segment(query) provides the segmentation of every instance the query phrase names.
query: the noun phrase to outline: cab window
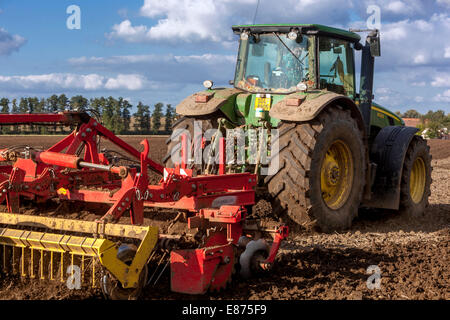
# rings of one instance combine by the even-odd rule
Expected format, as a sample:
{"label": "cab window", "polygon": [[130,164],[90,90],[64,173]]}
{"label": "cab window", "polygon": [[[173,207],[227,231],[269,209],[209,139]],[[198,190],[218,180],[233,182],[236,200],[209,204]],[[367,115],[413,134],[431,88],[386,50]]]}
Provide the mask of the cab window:
{"label": "cab window", "polygon": [[348,96],[354,97],[355,88],[354,77],[353,49],[349,42],[342,40],[325,37],[320,37],[319,42],[320,84],[320,88],[324,89]]}

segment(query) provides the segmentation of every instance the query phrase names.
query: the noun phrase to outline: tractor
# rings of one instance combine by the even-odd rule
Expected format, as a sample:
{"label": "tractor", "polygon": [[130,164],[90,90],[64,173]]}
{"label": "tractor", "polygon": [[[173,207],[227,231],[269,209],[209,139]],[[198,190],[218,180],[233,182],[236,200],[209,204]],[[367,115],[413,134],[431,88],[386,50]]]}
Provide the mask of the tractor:
{"label": "tractor", "polygon": [[[269,151],[260,144],[255,148],[246,147],[243,153],[248,163],[238,165],[232,161],[224,163],[227,172],[253,171],[259,175],[257,198],[270,199],[274,216],[285,219],[294,226],[318,229],[324,232],[343,230],[350,227],[360,208],[392,209],[413,219],[423,214],[430,194],[431,174],[431,156],[426,141],[416,134],[418,129],[406,126],[400,117],[373,101],[374,59],[381,54],[379,30],[343,30],[317,24],[259,24],[233,26],[232,31],[240,37],[234,80],[230,81],[231,88],[214,88],[211,80],[204,81],[205,90],[187,97],[175,109],[180,118],[173,124],[173,133],[167,141],[168,151],[164,161],[166,167],[173,167],[178,162],[183,137],[191,137],[187,163],[197,174],[210,174],[218,169],[219,143],[226,131],[241,129],[245,131],[266,130],[267,136],[261,135],[259,141],[266,140],[273,148]],[[355,51],[360,51],[361,60],[359,93],[356,89]],[[262,158],[267,158],[268,165],[277,168],[262,175]],[[364,44],[357,32],[369,32]],[[202,149],[208,155],[200,159],[195,153]],[[236,147],[229,149],[227,141],[227,152],[236,153]],[[204,135],[209,129],[216,130],[214,134]],[[251,140],[250,133],[244,139]],[[249,162],[250,158],[258,161]]]}

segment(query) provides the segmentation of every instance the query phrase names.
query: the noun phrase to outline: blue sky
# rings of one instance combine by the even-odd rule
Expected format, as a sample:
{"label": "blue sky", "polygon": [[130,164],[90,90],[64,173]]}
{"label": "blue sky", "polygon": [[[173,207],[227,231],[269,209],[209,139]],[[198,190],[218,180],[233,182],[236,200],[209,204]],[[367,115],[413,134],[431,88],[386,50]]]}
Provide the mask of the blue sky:
{"label": "blue sky", "polygon": [[[23,96],[46,97],[54,93],[64,93],[70,96],[80,94],[91,97],[103,95],[128,98],[133,105],[140,101],[151,105],[160,101],[176,105],[186,96],[202,89],[202,80],[211,79],[218,85],[225,85],[233,77],[237,40],[231,31],[231,24],[252,23],[257,0],[138,0],[134,1],[102,0],[44,0],[40,1],[0,0],[0,96],[15,98]],[[318,23],[344,28],[366,26],[368,5],[378,5],[381,15],[382,57],[376,60],[375,101],[389,108],[403,111],[414,108],[422,112],[440,108],[450,113],[450,10],[450,0],[377,0],[280,0],[276,1],[260,0],[256,23]],[[78,5],[81,10],[81,30],[68,30],[66,8],[71,5]]]}

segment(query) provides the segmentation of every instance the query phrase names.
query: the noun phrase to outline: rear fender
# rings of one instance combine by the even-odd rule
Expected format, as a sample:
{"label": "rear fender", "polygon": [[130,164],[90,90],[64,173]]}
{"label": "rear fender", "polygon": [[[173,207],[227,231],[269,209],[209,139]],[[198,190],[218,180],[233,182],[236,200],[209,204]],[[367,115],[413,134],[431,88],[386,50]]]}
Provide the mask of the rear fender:
{"label": "rear fender", "polygon": [[412,139],[418,130],[417,128],[401,126],[386,126],[378,134],[375,139],[371,149],[371,162],[376,164],[376,174],[371,189],[371,195],[370,200],[365,201],[363,205],[368,207],[398,210],[400,201],[400,185],[404,160],[409,146]]}

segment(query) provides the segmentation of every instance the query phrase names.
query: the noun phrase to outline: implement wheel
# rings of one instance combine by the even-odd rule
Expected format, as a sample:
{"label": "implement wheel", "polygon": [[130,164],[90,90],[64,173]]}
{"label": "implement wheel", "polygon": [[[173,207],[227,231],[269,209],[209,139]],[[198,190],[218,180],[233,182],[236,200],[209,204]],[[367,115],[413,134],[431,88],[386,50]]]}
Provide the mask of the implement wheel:
{"label": "implement wheel", "polygon": [[[140,295],[144,286],[147,284],[148,272],[147,264],[141,271],[140,276],[138,282],[138,286],[135,288],[123,288],[121,284],[116,280],[107,272],[101,279],[101,287],[104,294],[106,298],[113,300],[136,300]],[[126,264],[130,265],[135,255],[137,250],[134,245],[121,245],[118,250],[117,257]]]}
{"label": "implement wheel", "polygon": [[281,122],[279,126],[279,152],[273,156],[278,157],[280,168],[275,175],[267,176],[265,180],[268,190],[274,201],[272,207],[277,215],[282,215],[286,213],[292,221],[307,228],[318,227],[321,231],[328,232],[349,228],[358,211],[365,183],[365,150],[361,132],[358,127],[355,119],[351,117],[350,111],[337,106],[332,106],[323,111],[316,119],[305,123]]}
{"label": "implement wheel", "polygon": [[428,203],[428,199],[431,193],[430,189],[431,181],[431,170],[432,172],[430,149],[425,140],[418,136],[414,136],[408,148],[403,166],[402,178],[401,183],[400,212],[412,218],[419,217],[423,215]]}

